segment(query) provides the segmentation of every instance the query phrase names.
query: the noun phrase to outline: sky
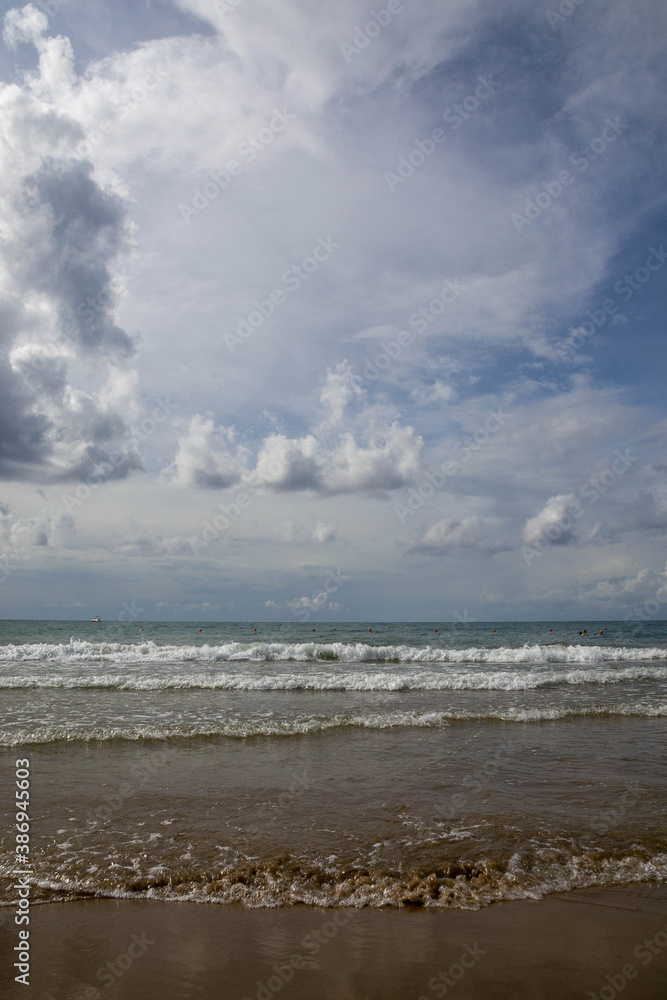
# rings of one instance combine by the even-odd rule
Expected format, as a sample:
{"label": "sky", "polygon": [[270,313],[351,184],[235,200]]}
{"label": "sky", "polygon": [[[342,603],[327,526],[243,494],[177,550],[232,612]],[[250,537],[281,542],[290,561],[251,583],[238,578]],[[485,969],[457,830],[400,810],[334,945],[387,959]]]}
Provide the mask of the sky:
{"label": "sky", "polygon": [[667,618],[667,477],[664,308],[667,288],[664,163],[667,8],[660,0],[493,0],[378,0],[45,0],[19,7],[3,4],[0,63],[0,599],[4,618],[223,621],[426,621]]}

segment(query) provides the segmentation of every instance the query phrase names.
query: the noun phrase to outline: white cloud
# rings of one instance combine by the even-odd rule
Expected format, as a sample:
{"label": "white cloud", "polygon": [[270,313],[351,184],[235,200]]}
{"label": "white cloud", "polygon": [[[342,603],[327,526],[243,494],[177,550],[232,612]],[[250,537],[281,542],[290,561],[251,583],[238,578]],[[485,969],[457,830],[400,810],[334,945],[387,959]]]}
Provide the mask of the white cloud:
{"label": "white cloud", "polygon": [[575,534],[575,524],[572,514],[572,506],[575,502],[575,494],[559,494],[549,499],[542,510],[526,522],[523,533],[526,544],[531,546],[549,544],[566,545],[573,541]]}
{"label": "white cloud", "polygon": [[601,581],[592,589],[585,592],[583,596],[587,599],[618,603],[624,601],[656,600],[660,603],[667,603],[667,565],[664,571],[659,572],[646,568],[639,571],[635,577],[625,577]]}
{"label": "white cloud", "polygon": [[325,591],[315,594],[310,598],[306,596],[292,599],[287,602],[288,606],[294,609],[323,610],[338,610],[342,607],[339,603],[329,601],[330,591]]}
{"label": "white cloud", "polygon": [[299,439],[289,439],[283,434],[271,434],[264,441],[259,452],[255,472],[255,481],[277,490],[319,490],[322,485],[322,464],[318,451],[318,442],[311,434]]}
{"label": "white cloud", "polygon": [[48,29],[48,18],[31,3],[20,9],[15,8],[8,11],[5,16],[3,35],[3,40],[8,47],[15,50],[20,43],[34,42],[38,44]]}
{"label": "white cloud", "polygon": [[[263,487],[280,492],[306,491],[324,493],[377,491],[400,488],[412,482],[421,468],[423,440],[412,428],[387,419],[390,410],[369,406],[364,392],[354,380],[352,369],[348,362],[341,362],[334,371],[329,370],[319,394],[322,418],[308,435],[292,438],[281,432],[270,433],[259,443],[254,470],[250,466],[248,449],[239,445],[232,446],[236,436],[233,429],[215,426],[211,418],[194,417],[185,436],[181,438],[172,470],[179,485],[225,488],[240,482],[248,486]],[[348,414],[352,400],[358,404],[358,414]],[[344,430],[345,421],[354,428]]]}
{"label": "white cloud", "polygon": [[445,403],[450,401],[456,393],[451,385],[436,380],[432,385],[420,385],[412,389],[411,394],[412,398],[423,404]]}
{"label": "white cloud", "polygon": [[192,556],[192,548],[188,539],[181,536],[166,537],[159,533],[143,525],[135,523],[124,537],[115,543],[113,550],[125,555],[147,557],[181,555]]}
{"label": "white cloud", "polygon": [[437,555],[446,555],[458,550],[472,550],[485,553],[492,553],[502,551],[512,547],[508,541],[500,521],[473,515],[461,519],[447,518],[436,523],[426,531],[420,542],[414,547],[413,551]]}
{"label": "white cloud", "polygon": [[364,391],[355,380],[353,369],[349,362],[345,361],[337,366],[335,370],[328,369],[323,387],[320,392],[320,400],[327,415],[328,420],[335,424],[341,421],[352,400],[362,401],[365,397]]}
{"label": "white cloud", "polygon": [[259,452],[255,472],[247,478],[249,482],[257,482],[277,490],[306,490],[330,493],[374,491],[396,489],[411,483],[420,469],[423,442],[411,427],[403,428],[396,424],[369,432],[366,446],[358,444],[352,432],[347,430],[330,449],[312,435],[297,439],[290,439],[281,434],[271,434],[264,442]]}
{"label": "white cloud", "polygon": [[[52,90],[70,77],[71,53],[66,39],[43,39],[47,19],[31,5],[5,15],[6,39],[12,45],[31,40],[40,52],[40,69],[22,87],[0,83],[0,212],[3,238],[0,244],[0,284],[3,294],[3,371],[1,377],[5,407],[0,407],[0,475],[36,480],[88,479],[113,456],[109,478],[121,478],[143,465],[130,436],[125,417],[136,411],[135,386],[128,365],[134,351],[133,339],[115,321],[122,285],[117,266],[131,248],[132,229],[125,200],[116,190],[99,182],[89,162],[73,158],[74,143],[83,137],[81,126],[60,107],[56,96],[48,99],[37,94],[43,85]],[[91,379],[91,362],[97,371]]]}
{"label": "white cloud", "polygon": [[335,541],[337,537],[337,532],[333,525],[325,522],[318,521],[313,531],[313,539],[320,544],[324,544]]}
{"label": "white cloud", "polygon": [[38,516],[33,518],[15,518],[5,506],[0,511],[0,539],[6,551],[11,551],[21,554],[34,547],[65,548],[75,541],[76,531],[74,520],[70,514],[64,511],[55,513],[45,510]]}
{"label": "white cloud", "polygon": [[[276,602],[300,593],[301,568],[333,544],[375,583],[358,597],[381,591],[396,615],[431,601],[441,568],[435,560],[405,560],[406,550],[455,555],[462,572],[444,590],[472,607],[480,594],[478,551],[499,552],[485,566],[484,593],[534,601],[537,593],[585,601],[598,583],[613,604],[649,559],[665,523],[664,425],[657,423],[660,395],[640,397],[623,352],[660,334],[652,322],[655,279],[623,311],[627,334],[618,339],[618,312],[563,366],[557,347],[612,290],[621,270],[644,264],[665,187],[654,116],[664,90],[664,10],[645,0],[630,7],[596,2],[594,19],[577,13],[577,33],[551,33],[542,10],[526,2],[408,2],[388,27],[348,60],[340,48],[371,15],[363,0],[318,5],[302,0],[245,0],[223,17],[210,0],[180,0],[180,9],[153,4],[96,39],[94,60],[82,44],[97,10],[65,4],[51,24],[34,5],[6,13],[6,42],[18,54],[0,93],[0,477],[21,523],[15,539],[55,562],[54,529],[35,514],[33,482],[90,479],[113,456],[112,473],[77,514],[77,553],[121,567],[125,558],[149,580],[157,561],[174,570],[169,609],[205,604],[196,587],[216,587],[223,558],[231,583],[246,581],[236,609],[262,608],[269,564]],[[341,247],[231,355],[223,338],[329,233]],[[629,127],[518,235],[510,219],[599,132],[606,116],[627,119]],[[385,493],[415,488],[457,448],[460,467],[406,525],[398,525]],[[194,565],[183,540],[235,499],[210,490],[251,491],[252,505]],[[383,176],[436,127],[445,126],[448,140],[392,192]],[[589,503],[582,493],[627,445],[654,469],[632,468]],[[145,440],[133,433],[153,395],[176,399],[177,422]],[[496,95],[452,130],[442,114],[466,98],[484,73],[499,81]],[[178,209],[234,159],[242,166],[187,226]],[[270,123],[277,108],[291,120],[251,158],[238,150]],[[555,547],[528,575],[519,551],[522,537]],[[403,350],[392,347],[387,368],[365,377],[365,366],[407,330],[413,339]],[[480,446],[486,418],[500,402],[511,418]],[[614,342],[602,377],[593,367],[606,338]],[[580,501],[584,514],[569,526],[565,499]],[[203,18],[214,30],[206,35],[183,10]],[[50,485],[51,518],[61,501]],[[145,474],[120,481],[145,463]]]}
{"label": "white cloud", "polygon": [[181,487],[195,486],[212,489],[226,488],[240,481],[247,467],[248,450],[235,444],[235,428],[215,427],[212,418],[195,415],[191,421],[186,434],[179,439],[178,450],[173,463],[174,482]]}
{"label": "white cloud", "polygon": [[367,447],[358,445],[351,432],[346,432],[332,454],[332,467],[329,478],[329,488],[334,491],[384,490],[397,489],[412,483],[420,470],[423,448],[423,439],[410,427],[403,427],[394,421],[389,427],[380,428],[370,433]]}

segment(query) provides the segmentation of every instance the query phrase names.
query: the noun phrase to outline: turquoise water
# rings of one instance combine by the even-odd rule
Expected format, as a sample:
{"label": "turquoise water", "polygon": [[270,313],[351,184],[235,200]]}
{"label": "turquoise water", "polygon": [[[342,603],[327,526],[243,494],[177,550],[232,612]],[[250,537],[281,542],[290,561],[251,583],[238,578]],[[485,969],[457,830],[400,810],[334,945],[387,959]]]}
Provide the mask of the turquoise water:
{"label": "turquoise water", "polygon": [[135,642],[147,636],[162,645],[219,643],[233,641],[309,641],[314,631],[320,642],[368,642],[371,628],[374,645],[383,642],[399,645],[467,646],[481,643],[495,647],[505,644],[520,646],[537,642],[570,642],[585,628],[591,637],[606,628],[609,632],[606,640],[613,639],[616,644],[630,646],[661,645],[667,649],[667,622],[611,622],[607,621],[561,622],[507,622],[347,623],[280,623],[150,622],[26,621],[0,621],[0,645],[11,643],[66,643],[72,638],[89,641]]}

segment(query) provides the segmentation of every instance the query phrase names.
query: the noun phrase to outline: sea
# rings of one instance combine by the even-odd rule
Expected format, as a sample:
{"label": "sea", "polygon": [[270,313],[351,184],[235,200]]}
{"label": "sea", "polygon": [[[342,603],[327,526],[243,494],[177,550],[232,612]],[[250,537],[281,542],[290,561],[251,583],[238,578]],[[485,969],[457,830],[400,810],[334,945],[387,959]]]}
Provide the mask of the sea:
{"label": "sea", "polygon": [[0,752],[3,822],[0,903],[14,903],[13,796],[16,760],[30,760],[32,904],[95,897],[144,898],[264,907],[424,907],[477,909],[499,901],[532,898],[583,887],[662,881],[667,877],[667,622],[256,623],[5,621],[0,624]]}

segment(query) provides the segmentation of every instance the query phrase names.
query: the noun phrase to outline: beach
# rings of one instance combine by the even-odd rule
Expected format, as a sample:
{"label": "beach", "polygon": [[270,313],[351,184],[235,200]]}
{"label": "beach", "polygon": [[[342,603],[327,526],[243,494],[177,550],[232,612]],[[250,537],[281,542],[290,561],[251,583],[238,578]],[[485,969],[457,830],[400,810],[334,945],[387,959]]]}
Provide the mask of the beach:
{"label": "beach", "polygon": [[[0,663],[4,705],[0,776],[11,793],[17,759],[30,761],[30,990],[40,1000],[117,997],[353,997],[487,997],[616,996],[658,997],[664,971],[667,900],[667,631],[665,625],[614,623],[343,624],[319,627],[313,639],[301,625],[5,623]],[[4,954],[10,955],[18,932],[10,920],[17,899],[10,835],[3,840],[1,914]]]}
{"label": "beach", "polygon": [[[217,1000],[224,998],[312,1000],[315,996],[332,1000],[416,1000],[446,996],[479,1000],[560,1000],[565,997],[631,998],[657,1000],[663,997],[667,963],[667,891],[664,886],[643,886],[556,894],[544,900],[499,904],[478,911],[354,910],[340,927],[332,919],[338,911],[307,907],[250,910],[239,906],[118,900],[92,900],[33,907],[34,971],[29,991],[4,980],[2,997],[32,996],[37,1000],[114,997],[130,1000]],[[127,951],[138,940],[135,959]]]}
{"label": "beach", "polygon": [[655,0],[497,0],[336,0],[11,0],[1,13],[0,74],[0,1000],[663,1000],[667,995],[667,396],[665,183],[667,2]]}

